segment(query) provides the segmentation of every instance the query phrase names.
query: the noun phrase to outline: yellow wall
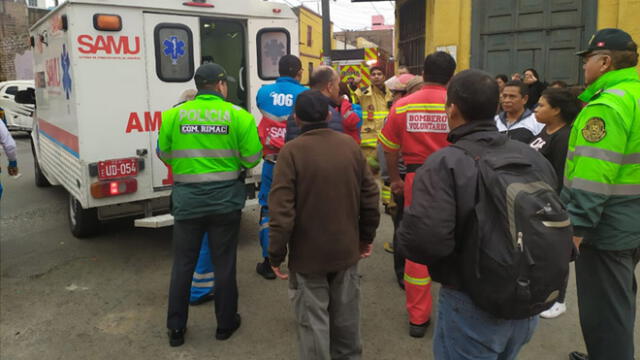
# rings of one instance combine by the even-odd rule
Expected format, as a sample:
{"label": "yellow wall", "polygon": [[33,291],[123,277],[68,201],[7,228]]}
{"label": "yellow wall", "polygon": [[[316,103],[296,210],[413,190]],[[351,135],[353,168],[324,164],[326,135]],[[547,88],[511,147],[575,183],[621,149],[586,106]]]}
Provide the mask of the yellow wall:
{"label": "yellow wall", "polygon": [[640,0],[598,0],[598,6],[597,27],[598,29],[614,27],[619,28],[629,33],[636,43],[640,44]]}
{"label": "yellow wall", "polygon": [[[472,0],[426,0],[426,53],[428,54],[436,50],[437,46],[444,46],[457,45],[457,71],[466,69],[470,67],[472,12]],[[635,42],[640,44],[640,0],[598,0],[597,19],[597,28],[615,27],[623,29],[631,35]],[[396,15],[396,41],[398,41],[399,31],[399,20]],[[398,0],[396,4],[397,8],[408,0]],[[395,57],[398,58],[397,50]]]}
{"label": "yellow wall", "polygon": [[[303,77],[301,81],[302,84],[308,84],[309,74],[309,63],[313,63],[314,68],[318,67],[321,63],[323,46],[322,41],[322,18],[314,12],[301,6],[299,9],[299,45],[300,59],[304,70]],[[312,42],[311,46],[307,46],[307,26],[312,26]],[[333,37],[333,27],[332,25],[331,32],[332,45],[331,48],[335,48],[335,40]]]}
{"label": "yellow wall", "polygon": [[427,54],[434,52],[438,46],[457,46],[456,53],[457,71],[468,69],[470,65],[471,37],[471,20],[472,0],[427,0],[426,11],[426,45],[425,49]]}

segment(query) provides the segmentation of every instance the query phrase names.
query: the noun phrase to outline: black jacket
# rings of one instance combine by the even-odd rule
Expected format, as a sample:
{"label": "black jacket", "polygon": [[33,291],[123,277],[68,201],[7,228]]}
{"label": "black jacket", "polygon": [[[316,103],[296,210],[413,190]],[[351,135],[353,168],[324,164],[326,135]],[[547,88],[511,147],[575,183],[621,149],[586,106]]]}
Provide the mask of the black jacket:
{"label": "black jacket", "polygon": [[[424,164],[417,170],[413,185],[413,198],[412,203],[405,213],[397,233],[397,251],[409,260],[422,264],[428,265],[432,279],[446,286],[457,288],[461,288],[460,270],[463,265],[458,255],[465,240],[474,235],[468,232],[473,227],[478,171],[474,160],[462,150],[451,145],[431,155]],[[543,156],[527,145],[513,140],[507,140],[505,135],[499,133],[493,120],[466,123],[450,132],[448,139],[452,144],[463,138],[483,143],[489,146],[500,144],[509,141],[522,148],[522,154],[542,169],[547,169],[550,173],[551,178],[556,178],[551,167]]]}

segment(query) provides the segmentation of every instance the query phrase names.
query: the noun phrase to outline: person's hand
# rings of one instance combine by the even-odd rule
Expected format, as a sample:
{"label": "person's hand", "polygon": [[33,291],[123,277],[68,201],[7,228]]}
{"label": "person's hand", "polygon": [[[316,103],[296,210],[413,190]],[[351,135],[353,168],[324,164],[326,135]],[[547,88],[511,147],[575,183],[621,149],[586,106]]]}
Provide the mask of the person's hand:
{"label": "person's hand", "polygon": [[399,196],[403,196],[404,194],[404,182],[401,178],[397,180],[391,181],[391,190],[395,195]]}
{"label": "person's hand", "polygon": [[16,176],[19,172],[19,171],[18,167],[14,166],[8,166],[8,174],[11,176]]}
{"label": "person's hand", "polygon": [[283,274],[285,273],[281,272],[280,267],[271,266],[272,269],[275,274],[279,279],[286,280],[288,279],[288,274]]}
{"label": "person's hand", "polygon": [[372,244],[368,243],[362,243],[361,241],[360,246],[360,258],[363,259],[369,257],[372,253]]}
{"label": "person's hand", "polygon": [[581,237],[573,236],[573,241],[576,248],[579,252],[581,242],[583,241],[583,237]]}

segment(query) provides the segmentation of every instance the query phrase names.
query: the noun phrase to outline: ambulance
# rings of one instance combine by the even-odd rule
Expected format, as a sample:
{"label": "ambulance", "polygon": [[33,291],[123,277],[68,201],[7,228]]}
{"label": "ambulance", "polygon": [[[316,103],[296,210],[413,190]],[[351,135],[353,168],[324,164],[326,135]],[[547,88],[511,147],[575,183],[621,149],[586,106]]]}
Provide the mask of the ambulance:
{"label": "ambulance", "polygon": [[[174,221],[168,213],[170,189],[173,182],[171,172],[156,155],[157,137],[161,121],[161,112],[177,104],[182,93],[195,87],[192,79],[196,68],[204,62],[220,63],[237,82],[230,82],[228,100],[250,111],[259,122],[260,116],[255,100],[258,89],[278,77],[278,60],[285,54],[298,54],[298,25],[296,16],[286,5],[258,0],[208,0],[190,1],[160,0],[68,0],[37,22],[29,31],[34,55],[35,109],[32,142],[37,186],[62,185],[69,193],[68,207],[70,230],[76,238],[96,234],[102,221],[125,217],[137,217],[135,226],[152,227],[171,225]],[[259,170],[248,172],[247,185],[254,190],[260,176]]]}

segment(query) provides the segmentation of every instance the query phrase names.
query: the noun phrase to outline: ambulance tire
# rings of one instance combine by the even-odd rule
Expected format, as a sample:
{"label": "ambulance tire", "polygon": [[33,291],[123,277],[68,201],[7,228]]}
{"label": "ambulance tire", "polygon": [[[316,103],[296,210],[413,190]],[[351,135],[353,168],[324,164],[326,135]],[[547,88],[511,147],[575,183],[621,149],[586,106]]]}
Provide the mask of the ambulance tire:
{"label": "ambulance tire", "polygon": [[45,176],[40,168],[33,140],[31,140],[31,144],[33,157],[34,161],[35,185],[38,187],[47,187],[51,186],[51,184]]}
{"label": "ambulance tire", "polygon": [[78,238],[86,238],[96,234],[99,229],[99,221],[97,215],[97,208],[84,209],[79,201],[73,197],[73,195],[69,194],[69,221],[70,229],[73,235]]}

